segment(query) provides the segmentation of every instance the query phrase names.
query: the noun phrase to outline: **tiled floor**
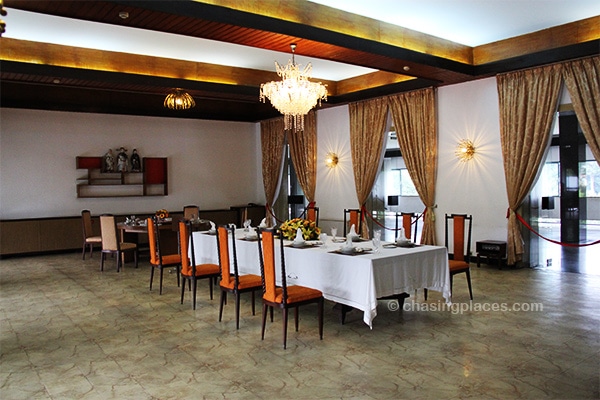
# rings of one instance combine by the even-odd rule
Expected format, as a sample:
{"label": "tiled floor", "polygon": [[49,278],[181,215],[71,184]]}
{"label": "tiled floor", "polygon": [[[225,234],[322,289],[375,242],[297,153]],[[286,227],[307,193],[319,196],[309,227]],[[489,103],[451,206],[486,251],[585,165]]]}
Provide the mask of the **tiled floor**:
{"label": "tiled floor", "polygon": [[[410,297],[403,312],[395,310],[394,303],[380,302],[372,331],[363,322],[359,312],[350,312],[345,325],[340,325],[332,303],[326,303],[324,339],[318,340],[315,306],[301,310],[300,332],[294,332],[291,324],[287,350],[282,350],[281,314],[275,313],[275,322],[268,324],[265,340],[260,341],[260,315],[251,316],[247,295],[242,306],[241,328],[236,332],[232,301],[226,307],[223,323],[218,322],[218,300],[210,301],[205,281],[200,287],[197,311],[191,309],[189,293],[181,306],[175,275],[166,275],[163,295],[148,291],[149,265],[143,262],[137,270],[127,263],[123,272],[117,274],[111,263],[101,274],[97,255],[83,262],[77,254],[0,259],[1,365],[1,399],[293,399],[367,399],[546,398],[599,399],[600,343],[600,276],[539,269],[500,270],[486,266],[472,268],[475,301],[470,305],[464,276],[455,277],[454,309],[444,309],[440,294],[431,291],[428,303],[423,303],[422,291]],[[543,311],[487,310],[493,307],[529,307],[539,302]]]}

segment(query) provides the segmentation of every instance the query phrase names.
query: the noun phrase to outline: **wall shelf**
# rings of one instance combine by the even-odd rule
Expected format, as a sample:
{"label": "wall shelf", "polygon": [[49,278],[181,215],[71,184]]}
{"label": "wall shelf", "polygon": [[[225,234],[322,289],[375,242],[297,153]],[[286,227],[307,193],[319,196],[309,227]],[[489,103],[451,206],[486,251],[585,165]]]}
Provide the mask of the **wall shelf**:
{"label": "wall shelf", "polygon": [[76,168],[88,170],[86,176],[77,179],[77,198],[117,197],[148,196],[168,196],[168,171],[167,158],[161,157],[146,157],[142,158],[142,172],[102,172],[102,156],[78,156],[76,159]]}

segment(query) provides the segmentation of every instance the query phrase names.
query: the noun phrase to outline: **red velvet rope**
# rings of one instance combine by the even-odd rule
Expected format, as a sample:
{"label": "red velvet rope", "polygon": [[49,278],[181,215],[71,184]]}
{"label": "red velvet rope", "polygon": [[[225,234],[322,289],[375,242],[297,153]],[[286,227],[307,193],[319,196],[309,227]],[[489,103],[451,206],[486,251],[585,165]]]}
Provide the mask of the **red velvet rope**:
{"label": "red velvet rope", "polygon": [[[547,238],[542,235],[534,230],[516,211],[515,213],[517,219],[530,231],[539,237],[545,240],[558,245],[568,247],[584,247],[594,245],[600,243],[600,239],[594,242],[588,243],[579,244],[581,243],[565,243]],[[510,208],[507,212],[507,219],[510,212]]]}
{"label": "red velvet rope", "polygon": [[266,204],[265,207],[268,213],[280,224],[284,222],[283,220],[278,219],[276,215],[273,212],[269,204]]}
{"label": "red velvet rope", "polygon": [[[395,227],[393,228],[389,228],[385,226],[373,217],[372,213],[368,212],[368,211],[364,205],[363,205],[361,209],[363,210],[362,214],[365,215],[365,214],[369,215],[369,216],[373,222],[382,228],[387,230],[396,231]],[[417,218],[413,221],[411,221],[411,225],[416,223],[425,213],[426,209],[425,209],[423,213],[421,215],[417,215]]]}

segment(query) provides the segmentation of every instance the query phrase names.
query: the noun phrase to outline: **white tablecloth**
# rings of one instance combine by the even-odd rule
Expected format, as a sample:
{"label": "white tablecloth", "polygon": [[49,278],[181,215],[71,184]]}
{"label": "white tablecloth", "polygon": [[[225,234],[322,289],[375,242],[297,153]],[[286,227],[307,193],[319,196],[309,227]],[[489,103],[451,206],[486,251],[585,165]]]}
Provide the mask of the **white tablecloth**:
{"label": "white tablecloth", "polygon": [[[447,248],[440,246],[420,246],[412,248],[380,248],[379,252],[354,255],[331,253],[343,245],[329,240],[325,246],[302,248],[286,247],[284,252],[288,285],[301,285],[321,290],[326,299],[362,310],[364,322],[372,328],[372,322],[377,314],[377,299],[383,297],[424,288],[441,292],[446,301],[450,303],[450,287]],[[244,236],[243,228],[236,231],[237,260],[240,273],[251,273],[260,275],[260,269],[257,241],[241,240]],[[217,243],[216,236],[201,232],[193,232],[194,248],[196,263],[218,263]],[[372,247],[372,242],[358,242],[356,247]],[[279,264],[279,251],[276,251],[277,266]]]}

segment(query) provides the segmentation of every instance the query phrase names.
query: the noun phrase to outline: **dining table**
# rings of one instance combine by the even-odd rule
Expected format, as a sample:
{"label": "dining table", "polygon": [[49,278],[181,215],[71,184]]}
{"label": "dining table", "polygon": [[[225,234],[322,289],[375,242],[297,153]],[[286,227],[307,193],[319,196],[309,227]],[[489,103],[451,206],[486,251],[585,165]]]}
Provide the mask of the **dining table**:
{"label": "dining table", "polygon": [[[287,285],[301,285],[320,290],[325,299],[363,311],[363,320],[371,329],[377,313],[378,299],[386,298],[424,288],[440,292],[448,304],[451,300],[447,247],[426,245],[414,245],[410,247],[400,247],[385,242],[374,252],[372,240],[356,242],[355,247],[357,251],[346,254],[340,251],[344,243],[340,243],[329,237],[326,242],[308,241],[301,247],[294,247],[292,241],[284,240],[284,251]],[[259,251],[256,236],[250,234],[241,228],[235,230],[236,250],[239,273],[244,274],[250,273],[260,275]],[[193,251],[196,264],[205,263],[218,263],[218,252],[216,235],[209,231],[192,232],[193,247],[190,245],[190,258]],[[280,267],[281,259],[280,251],[276,251],[276,263]]]}

